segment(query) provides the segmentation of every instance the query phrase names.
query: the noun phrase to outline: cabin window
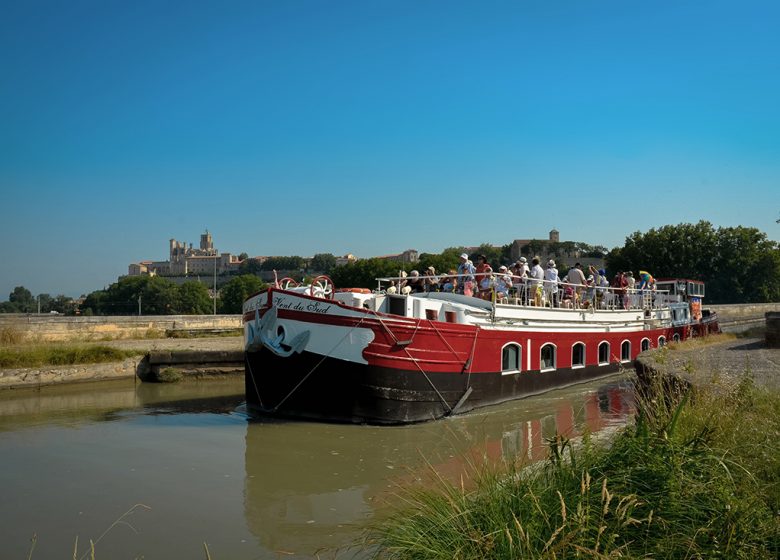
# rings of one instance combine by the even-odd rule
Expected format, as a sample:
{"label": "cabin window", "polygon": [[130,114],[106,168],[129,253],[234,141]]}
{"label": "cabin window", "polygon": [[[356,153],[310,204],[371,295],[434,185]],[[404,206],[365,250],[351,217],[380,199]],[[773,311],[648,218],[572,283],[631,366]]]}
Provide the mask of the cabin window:
{"label": "cabin window", "polygon": [[650,346],[650,340],[646,338],[643,338],[641,342],[641,351],[645,352],[643,351],[649,350]]}
{"label": "cabin window", "polygon": [[666,345],[666,339],[664,336],[660,336],[658,339],[658,346],[661,347]]}
{"label": "cabin window", "polygon": [[556,349],[555,345],[551,344],[546,344],[540,348],[540,367],[541,371],[552,370],[556,368]]}
{"label": "cabin window", "polygon": [[522,352],[521,351],[521,346],[517,344],[508,344],[502,348],[502,373],[515,373],[520,371],[521,359]]}
{"label": "cabin window", "polygon": [[585,345],[582,343],[575,343],[572,347],[572,368],[579,368],[585,366]]}
{"label": "cabin window", "polygon": [[610,348],[610,344],[606,341],[599,344],[598,351],[598,359],[599,365],[604,365],[609,364]]}
{"label": "cabin window", "polygon": [[621,348],[621,362],[627,362],[631,360],[631,345],[630,341],[622,341]]}
{"label": "cabin window", "polygon": [[677,333],[676,332],[673,336],[673,341],[675,342],[679,342],[680,340],[680,335]]}

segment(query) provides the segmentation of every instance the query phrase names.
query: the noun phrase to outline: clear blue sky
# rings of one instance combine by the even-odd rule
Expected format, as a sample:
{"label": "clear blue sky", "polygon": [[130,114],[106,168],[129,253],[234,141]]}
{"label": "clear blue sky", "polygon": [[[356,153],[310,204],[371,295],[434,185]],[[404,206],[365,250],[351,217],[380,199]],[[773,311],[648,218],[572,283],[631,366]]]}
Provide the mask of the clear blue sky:
{"label": "clear blue sky", "polygon": [[483,2],[435,1],[53,1],[3,1],[0,22],[0,186],[1,214],[0,301],[18,284],[38,293],[77,295],[105,287],[140,259],[166,259],[169,238],[196,243],[208,227],[219,250],[253,255],[388,254],[411,248],[432,253],[456,245],[505,244],[516,238],[545,237],[554,226],[564,239],[618,247],[632,231],[705,219],[719,226],[755,226],[777,240],[780,232],[780,6],[778,2],[576,0]]}

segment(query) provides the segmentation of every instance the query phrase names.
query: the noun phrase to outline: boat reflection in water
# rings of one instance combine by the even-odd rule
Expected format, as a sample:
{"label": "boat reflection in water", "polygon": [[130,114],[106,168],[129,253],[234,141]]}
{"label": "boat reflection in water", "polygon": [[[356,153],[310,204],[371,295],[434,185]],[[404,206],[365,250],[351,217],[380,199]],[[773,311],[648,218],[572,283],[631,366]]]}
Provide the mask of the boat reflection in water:
{"label": "boat reflection in water", "polygon": [[532,461],[546,458],[548,438],[561,434],[569,438],[623,424],[634,411],[632,383],[624,381],[596,382],[494,407],[437,422],[391,427],[343,425],[268,420],[248,423],[246,438],[245,512],[248,527],[264,548],[283,554],[310,555],[323,550],[345,549],[358,538],[365,523],[381,511],[384,505],[394,500],[398,489],[433,469],[448,480],[457,481],[470,464],[479,464],[484,460],[512,459],[520,456]]}

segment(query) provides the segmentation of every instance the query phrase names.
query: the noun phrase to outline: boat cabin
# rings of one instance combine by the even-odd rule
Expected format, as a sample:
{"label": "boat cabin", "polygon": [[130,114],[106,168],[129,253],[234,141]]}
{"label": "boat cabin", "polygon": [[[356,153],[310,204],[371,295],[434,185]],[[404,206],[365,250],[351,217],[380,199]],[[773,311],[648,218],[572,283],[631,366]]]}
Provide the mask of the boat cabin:
{"label": "boat cabin", "polygon": [[655,282],[658,289],[668,291],[669,294],[679,296],[679,298],[689,306],[691,318],[696,321],[701,321],[703,315],[702,308],[702,299],[705,294],[705,285],[702,281],[687,279],[660,279]]}

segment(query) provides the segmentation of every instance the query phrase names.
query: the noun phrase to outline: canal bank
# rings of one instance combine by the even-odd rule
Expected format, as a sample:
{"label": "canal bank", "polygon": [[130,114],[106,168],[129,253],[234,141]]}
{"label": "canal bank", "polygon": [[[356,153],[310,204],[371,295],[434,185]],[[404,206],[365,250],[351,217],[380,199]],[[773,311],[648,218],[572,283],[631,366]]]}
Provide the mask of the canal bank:
{"label": "canal bank", "polygon": [[[140,339],[124,339],[82,343],[86,345],[105,346],[136,354],[121,361],[95,364],[53,365],[19,368],[0,368],[0,390],[63,384],[118,380],[155,381],[159,373],[167,370],[167,380],[172,381],[179,377],[203,377],[227,375],[243,375],[243,344],[241,336],[219,336],[213,337]],[[62,344],[67,345],[76,343],[48,343],[52,345]],[[27,346],[23,345],[18,347],[22,352]]]}

